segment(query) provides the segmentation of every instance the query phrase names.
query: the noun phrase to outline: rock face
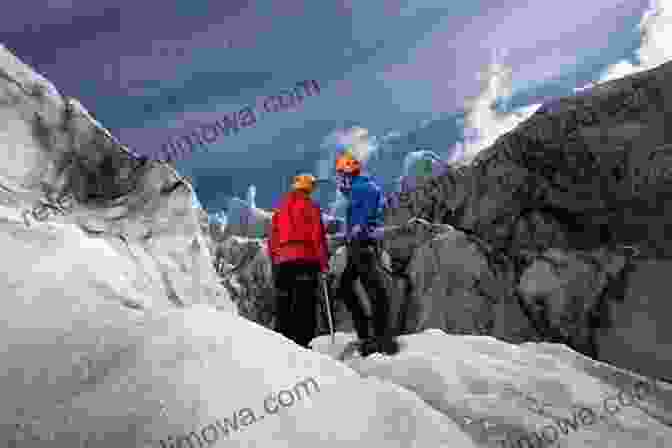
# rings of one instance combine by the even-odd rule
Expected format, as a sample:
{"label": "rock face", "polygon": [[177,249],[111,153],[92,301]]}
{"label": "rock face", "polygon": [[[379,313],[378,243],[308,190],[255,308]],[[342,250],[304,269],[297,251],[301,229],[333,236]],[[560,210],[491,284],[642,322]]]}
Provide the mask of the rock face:
{"label": "rock face", "polygon": [[428,180],[444,171],[446,164],[439,155],[432,151],[424,150],[417,150],[409,153],[405,158],[403,165],[403,174],[399,180],[399,190],[404,191],[415,189]]}
{"label": "rock face", "polygon": [[13,287],[17,297],[30,297],[41,285],[28,274],[32,270],[35,276],[51,271],[61,282],[99,287],[132,308],[184,306],[196,303],[208,303],[224,309],[235,310],[225,291],[218,285],[198,211],[192,207],[192,187],[167,165],[136,159],[90,116],[75,99],[62,97],[52,85],[0,46],[0,128],[0,147],[3,152],[0,170],[0,198],[3,247],[15,255],[4,258],[5,278],[25,278],[26,283],[16,283]]}
{"label": "rock face", "polygon": [[232,236],[218,245],[216,255],[217,260],[224,260],[228,265],[221,270],[222,283],[226,288],[242,316],[270,329],[275,329],[275,317],[276,307],[271,264],[265,240]]}
{"label": "rock face", "polygon": [[[665,128],[672,109],[672,63],[604,84],[557,102],[552,109],[542,109],[480,154],[470,166],[452,169],[397,198],[398,207],[389,211],[385,225],[399,225],[416,215],[436,223],[448,223],[489,243],[490,248],[482,255],[501,271],[494,276],[504,285],[495,294],[438,293],[446,284],[462,292],[470,277],[492,276],[481,264],[459,266],[460,275],[454,272],[464,251],[461,237],[444,237],[428,242],[423,238],[399,238],[385,242],[394,261],[402,266],[411,263],[413,276],[419,280],[414,298],[427,309],[441,309],[444,315],[461,316],[468,307],[474,319],[478,319],[489,294],[496,301],[492,334],[513,341],[531,337],[523,322],[527,321],[535,337],[565,343],[591,356],[651,375],[672,377],[672,326],[668,325],[669,303],[666,270],[672,250],[672,242],[666,231],[672,223],[672,140]],[[450,279],[430,275],[436,263],[429,254],[431,245],[442,245],[441,256],[454,259],[446,274]],[[454,322],[432,315],[442,327],[452,332],[468,325],[469,318],[455,327]]]}
{"label": "rock face", "polygon": [[[497,288],[496,281],[486,258],[475,244],[469,241],[464,234],[457,232],[449,232],[438,236],[418,249],[409,267],[413,289],[411,297],[411,308],[406,325],[407,332],[416,332],[432,328],[441,328],[451,333],[464,334],[490,334],[495,318],[493,306],[501,288]],[[488,293],[480,293],[478,287],[484,283],[490,286]]]}

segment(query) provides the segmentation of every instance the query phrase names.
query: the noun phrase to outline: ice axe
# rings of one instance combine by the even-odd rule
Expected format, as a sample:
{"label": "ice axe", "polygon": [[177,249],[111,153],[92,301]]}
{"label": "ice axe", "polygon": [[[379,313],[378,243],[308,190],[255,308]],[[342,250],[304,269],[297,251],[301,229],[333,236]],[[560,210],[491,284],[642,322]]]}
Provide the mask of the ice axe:
{"label": "ice axe", "polygon": [[332,312],[330,304],[328,289],[327,281],[325,276],[321,276],[321,281],[323,289],[323,293],[326,306],[327,315],[331,338],[331,345],[335,344],[335,334],[333,321],[332,316]]}

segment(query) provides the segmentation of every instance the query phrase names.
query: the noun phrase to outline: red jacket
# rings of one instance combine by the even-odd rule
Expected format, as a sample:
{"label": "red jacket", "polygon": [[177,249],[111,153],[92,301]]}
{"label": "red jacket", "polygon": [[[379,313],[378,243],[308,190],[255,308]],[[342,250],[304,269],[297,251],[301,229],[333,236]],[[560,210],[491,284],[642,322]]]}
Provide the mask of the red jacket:
{"label": "red jacket", "polygon": [[272,227],[269,242],[269,250],[272,262],[276,264],[288,261],[302,260],[319,262],[322,272],[328,272],[328,258],[326,238],[326,231],[323,223],[320,209],[310,198],[306,193],[292,191],[285,196],[278,210],[272,217]]}

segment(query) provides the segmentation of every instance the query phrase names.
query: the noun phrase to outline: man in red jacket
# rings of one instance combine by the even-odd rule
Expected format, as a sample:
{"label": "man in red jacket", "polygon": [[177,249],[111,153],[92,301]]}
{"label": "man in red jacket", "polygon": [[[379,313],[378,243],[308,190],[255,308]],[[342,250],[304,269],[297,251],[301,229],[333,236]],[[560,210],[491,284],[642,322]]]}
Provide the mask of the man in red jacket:
{"label": "man in red jacket", "polygon": [[272,226],[269,241],[269,252],[273,264],[278,308],[276,330],[298,344],[309,349],[309,342],[315,337],[316,325],[316,306],[319,300],[320,273],[328,272],[328,254],[325,227],[323,223],[320,209],[312,200],[310,196],[315,187],[316,180],[311,174],[303,174],[295,177],[292,189],[283,199],[272,219]]}

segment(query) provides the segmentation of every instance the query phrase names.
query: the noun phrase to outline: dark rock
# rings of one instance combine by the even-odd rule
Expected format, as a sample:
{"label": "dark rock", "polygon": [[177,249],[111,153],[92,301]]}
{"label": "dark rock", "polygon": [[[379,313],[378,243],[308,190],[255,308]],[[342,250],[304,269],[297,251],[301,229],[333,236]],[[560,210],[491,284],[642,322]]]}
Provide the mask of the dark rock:
{"label": "dark rock", "polygon": [[[436,223],[446,223],[488,242],[491,248],[476,257],[492,258],[488,250],[509,261],[500,275],[490,269],[490,275],[507,277],[496,296],[490,333],[507,340],[540,339],[564,343],[592,357],[608,356],[612,363],[663,376],[672,375],[672,332],[660,307],[668,301],[666,279],[652,275],[648,284],[627,281],[636,274],[625,274],[626,266],[638,266],[636,272],[659,272],[672,256],[672,135],[667,130],[672,101],[672,62],[651,70],[605,83],[574,96],[553,101],[479,154],[467,167],[453,168],[398,197],[398,206],[387,212],[386,225],[401,225],[415,215]],[[472,323],[479,321],[486,298],[494,294],[464,287],[466,280],[456,266],[467,266],[457,238],[436,253],[449,264],[437,271],[428,257],[429,234],[399,234],[384,243],[394,263],[405,265],[413,259],[414,292],[408,299],[414,308],[442,310],[430,314],[434,326],[453,332],[481,333],[483,329]],[[648,304],[637,307],[637,325],[648,327],[640,332],[618,310],[631,309],[644,293]],[[635,264],[613,262],[622,258],[627,245],[635,245],[639,254]],[[460,270],[480,279],[487,271]],[[521,295],[508,287],[514,285],[525,290]],[[538,292],[532,292],[528,285],[536,285]]]}

